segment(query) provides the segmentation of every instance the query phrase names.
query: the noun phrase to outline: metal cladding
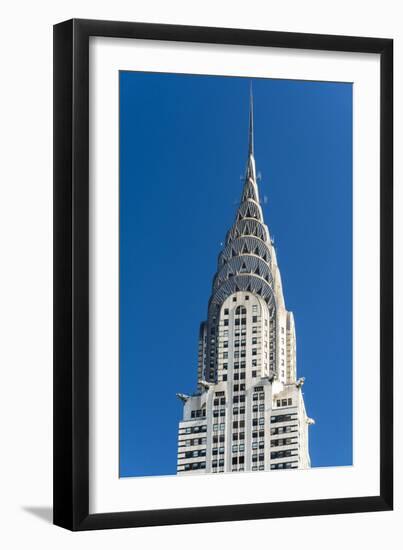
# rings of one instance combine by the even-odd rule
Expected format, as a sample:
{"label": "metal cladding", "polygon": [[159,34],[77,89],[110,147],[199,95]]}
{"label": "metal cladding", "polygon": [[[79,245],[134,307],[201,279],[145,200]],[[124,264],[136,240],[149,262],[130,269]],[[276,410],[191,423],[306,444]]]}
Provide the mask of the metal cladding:
{"label": "metal cladding", "polygon": [[[219,315],[220,308],[227,297],[239,291],[244,291],[259,295],[266,303],[271,317],[275,316],[276,304],[273,277],[272,252],[269,231],[264,222],[262,209],[260,204],[254,155],[253,114],[253,99],[251,94],[250,100],[248,157],[244,184],[240,203],[236,214],[234,223],[227,233],[224,250],[219,254],[217,271],[214,277],[211,297],[209,302],[208,315],[208,330],[211,335]],[[208,345],[208,355],[210,359],[210,367],[206,369],[207,379],[214,379],[214,369],[210,368],[215,361],[216,346]]]}

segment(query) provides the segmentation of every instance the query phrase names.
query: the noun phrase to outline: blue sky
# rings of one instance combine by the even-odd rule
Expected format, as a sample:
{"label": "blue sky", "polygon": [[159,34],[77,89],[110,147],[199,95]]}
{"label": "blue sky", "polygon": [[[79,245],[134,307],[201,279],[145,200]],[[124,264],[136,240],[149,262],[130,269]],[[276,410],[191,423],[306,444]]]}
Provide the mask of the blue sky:
{"label": "blue sky", "polygon": [[[197,350],[199,323],[206,318],[212,280],[226,233],[232,224],[242,188],[247,155],[249,79],[243,78],[120,72],[120,476],[135,476],[176,474],[177,426],[183,408],[174,394],[195,391],[197,372]],[[287,309],[293,311],[296,323],[298,376],[305,376],[304,394],[308,414],[317,421],[310,431],[311,466],[351,465],[352,461],[352,84],[252,79],[255,117],[255,155],[258,172],[262,175],[259,185],[265,219],[275,243]]]}

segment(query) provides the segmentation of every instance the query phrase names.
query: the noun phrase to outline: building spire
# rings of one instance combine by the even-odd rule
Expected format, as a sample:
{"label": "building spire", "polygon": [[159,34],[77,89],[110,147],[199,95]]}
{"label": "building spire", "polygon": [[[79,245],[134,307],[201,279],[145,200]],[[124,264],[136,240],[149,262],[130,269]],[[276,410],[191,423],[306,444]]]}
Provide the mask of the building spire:
{"label": "building spire", "polygon": [[254,130],[253,109],[253,96],[252,81],[250,84],[250,95],[249,116],[249,157],[254,156]]}
{"label": "building spire", "polygon": [[254,184],[256,184],[256,171],[254,155],[254,129],[253,106],[253,98],[252,81],[250,84],[249,113],[249,133],[248,156],[246,174],[246,185],[251,179]]}

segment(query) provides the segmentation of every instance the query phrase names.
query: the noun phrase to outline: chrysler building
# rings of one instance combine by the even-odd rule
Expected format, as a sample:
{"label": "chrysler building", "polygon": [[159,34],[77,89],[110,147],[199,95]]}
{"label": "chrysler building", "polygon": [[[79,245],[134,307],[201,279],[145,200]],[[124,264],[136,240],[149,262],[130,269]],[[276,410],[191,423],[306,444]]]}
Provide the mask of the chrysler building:
{"label": "chrysler building", "polygon": [[264,222],[257,181],[254,153],[254,133],[253,100],[251,92],[249,118],[249,144],[244,186],[234,222],[226,235],[225,245],[219,255],[207,312],[207,320],[201,323],[199,338],[197,389],[192,395],[176,394],[183,402],[183,419],[179,422],[177,468],[179,476],[203,473],[255,471],[310,467],[308,443],[308,426],[314,422],[306,414],[302,389],[304,378],[297,378],[296,365],[296,338],[293,314],[286,309],[274,244]]}

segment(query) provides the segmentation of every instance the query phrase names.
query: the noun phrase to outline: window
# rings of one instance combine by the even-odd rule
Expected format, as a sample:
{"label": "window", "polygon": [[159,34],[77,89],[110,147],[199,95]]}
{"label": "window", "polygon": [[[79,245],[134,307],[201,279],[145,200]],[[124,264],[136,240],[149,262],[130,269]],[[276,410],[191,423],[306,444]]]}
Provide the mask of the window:
{"label": "window", "polygon": [[264,425],[264,417],[260,417],[259,420],[259,425]]}
{"label": "window", "polygon": [[292,399],[290,398],[288,398],[288,406],[291,406],[292,404]]}
{"label": "window", "polygon": [[228,368],[228,363],[223,363],[223,370],[227,370]]}
{"label": "window", "polygon": [[227,381],[227,374],[224,374],[223,377],[223,381]]}
{"label": "window", "polygon": [[257,431],[253,431],[252,434],[252,438],[254,438],[254,439],[258,437],[258,433]]}
{"label": "window", "polygon": [[219,454],[224,454],[224,447],[220,447],[219,450]]}
{"label": "window", "polygon": [[273,423],[286,421],[291,419],[290,415],[279,415],[275,416],[272,416],[271,418],[271,422]]}
{"label": "window", "polygon": [[229,337],[228,336],[229,333],[228,330],[224,330],[223,332],[223,336],[225,337]]}
{"label": "window", "polygon": [[259,411],[264,411],[264,403],[260,403],[259,406]]}
{"label": "window", "polygon": [[238,427],[238,421],[233,421],[233,429],[237,429]]}
{"label": "window", "polygon": [[226,308],[224,310],[224,315],[228,315],[229,314],[229,310],[230,309]]}
{"label": "window", "polygon": [[238,301],[236,300],[238,299],[234,296],[232,300],[234,302]]}
{"label": "window", "polygon": [[253,305],[252,307],[252,311],[253,313],[257,313],[257,305]]}
{"label": "window", "polygon": [[252,345],[257,345],[257,337],[253,337],[252,340]]}
{"label": "window", "polygon": [[253,326],[252,329],[252,334],[257,334],[257,326]]}
{"label": "window", "polygon": [[235,362],[234,365],[234,370],[240,369],[239,368],[239,362]]}
{"label": "window", "polygon": [[238,407],[234,407],[233,410],[233,415],[238,415],[239,409],[238,411]]}
{"label": "window", "polygon": [[244,451],[244,444],[240,444],[239,447],[239,451],[242,452]]}
{"label": "window", "polygon": [[252,322],[255,322],[253,323],[257,322],[257,316],[253,316],[252,318]]}
{"label": "window", "polygon": [[245,395],[240,395],[239,397],[239,401],[241,402],[245,402]]}
{"label": "window", "polygon": [[234,373],[234,380],[239,380],[239,373]]}
{"label": "window", "polygon": [[236,444],[232,446],[232,452],[237,452],[238,450],[238,444],[237,446]]}
{"label": "window", "polygon": [[228,340],[224,340],[226,341],[223,341],[223,346],[224,348],[228,348]]}
{"label": "window", "polygon": [[240,391],[244,391],[245,389],[245,385],[246,384],[242,383],[240,385]]}
{"label": "window", "polygon": [[223,359],[228,359],[228,352],[223,352]]}
{"label": "window", "polygon": [[239,396],[234,396],[233,399],[233,403],[238,403],[239,399]]}
{"label": "window", "polygon": [[226,319],[224,321],[224,326],[228,326],[229,325],[229,321],[230,320]]}
{"label": "window", "polygon": [[238,439],[238,433],[236,432],[234,432],[232,437],[233,441],[237,441]]}
{"label": "window", "polygon": [[240,379],[245,379],[246,375],[245,376],[245,372],[241,372],[240,375]]}
{"label": "window", "polygon": [[249,301],[249,297],[247,294],[245,297],[246,302],[248,299]]}
{"label": "window", "polygon": [[240,440],[244,440],[245,438],[245,434],[244,432],[240,432],[239,434],[239,438]]}
{"label": "window", "polygon": [[257,349],[255,348],[253,349],[252,350],[252,355],[257,355]]}
{"label": "window", "polygon": [[225,416],[225,409],[220,409],[220,416]]}
{"label": "window", "polygon": [[252,371],[252,377],[256,377],[257,373],[257,371]]}
{"label": "window", "polygon": [[240,408],[240,414],[245,414],[245,408],[246,407],[242,406]]}
{"label": "window", "polygon": [[287,399],[282,399],[282,404],[283,408],[285,406],[287,406]]}
{"label": "window", "polygon": [[256,404],[254,404],[252,410],[254,411],[252,412],[257,412],[258,410],[258,405]]}
{"label": "window", "polygon": [[279,407],[281,406],[281,401],[279,400],[276,401],[276,406]]}
{"label": "window", "polygon": [[258,399],[258,394],[253,394],[253,401],[257,401]]}
{"label": "window", "polygon": [[219,437],[219,441],[222,442],[224,442],[225,438],[224,434],[221,434]]}
{"label": "window", "polygon": [[220,431],[224,431],[225,427],[225,425],[226,424],[222,423],[220,425]]}
{"label": "window", "polygon": [[219,399],[217,398],[215,398],[213,402],[214,406],[217,406],[219,403]]}
{"label": "window", "polygon": [[253,441],[252,444],[252,449],[257,449],[258,445],[258,442],[257,441]]}
{"label": "window", "polygon": [[252,366],[257,366],[257,359],[253,359],[252,362]]}
{"label": "window", "polygon": [[239,385],[237,384],[235,384],[233,388],[234,392],[240,391],[239,390]]}

